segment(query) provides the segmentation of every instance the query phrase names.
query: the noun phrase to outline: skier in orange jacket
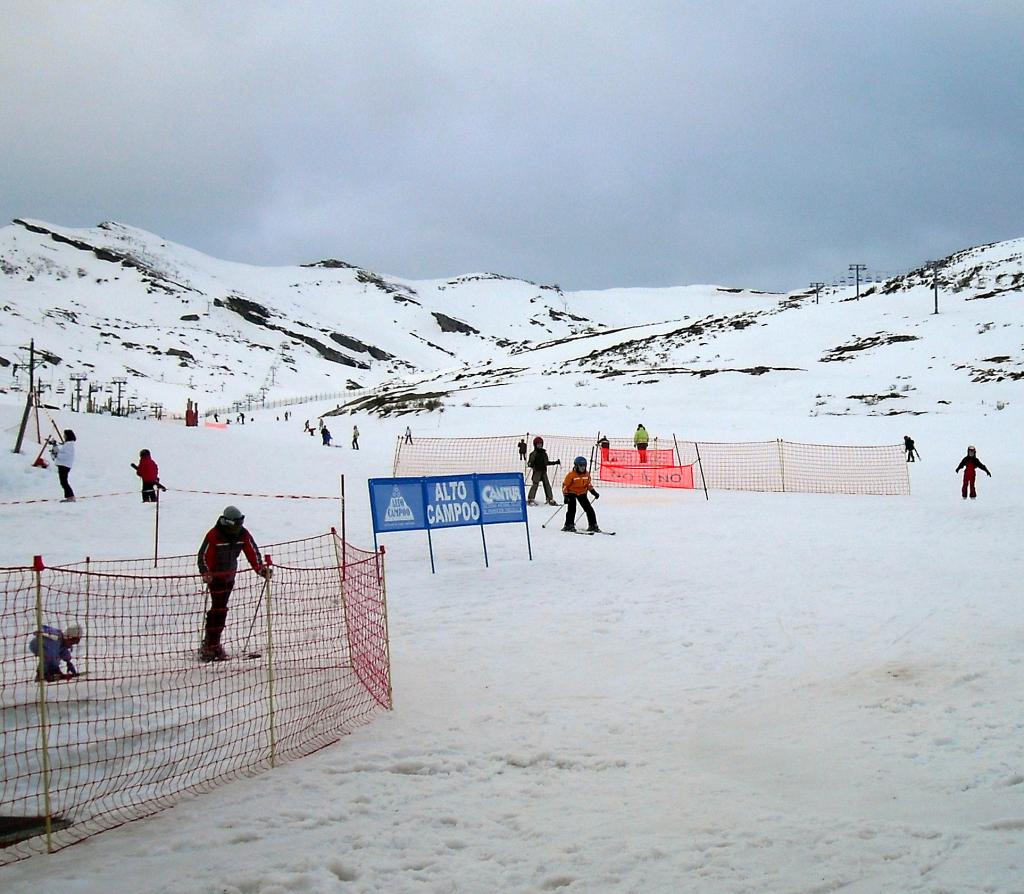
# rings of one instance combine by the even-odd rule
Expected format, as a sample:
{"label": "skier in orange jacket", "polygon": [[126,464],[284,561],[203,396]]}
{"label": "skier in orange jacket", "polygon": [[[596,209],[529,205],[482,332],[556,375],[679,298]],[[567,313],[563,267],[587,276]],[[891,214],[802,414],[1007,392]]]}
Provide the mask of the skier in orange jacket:
{"label": "skier in orange jacket", "polygon": [[587,517],[589,532],[600,532],[595,512],[587,495],[592,494],[595,500],[599,498],[599,494],[592,486],[591,477],[587,468],[587,461],[585,457],[579,456],[574,459],[573,468],[566,476],[563,482],[562,491],[567,509],[566,519],[562,530],[568,532],[576,532],[575,519],[577,502],[582,507]]}

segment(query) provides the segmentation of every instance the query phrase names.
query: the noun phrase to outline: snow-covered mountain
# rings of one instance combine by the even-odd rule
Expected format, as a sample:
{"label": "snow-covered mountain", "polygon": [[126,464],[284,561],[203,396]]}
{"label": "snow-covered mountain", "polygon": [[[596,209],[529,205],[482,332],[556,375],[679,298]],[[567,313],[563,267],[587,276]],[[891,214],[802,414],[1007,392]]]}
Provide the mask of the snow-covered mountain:
{"label": "snow-covered mountain", "polygon": [[933,314],[933,271],[925,268],[864,288],[856,301],[853,287],[827,292],[819,305],[808,291],[783,295],[713,286],[573,292],[495,274],[477,274],[432,281],[402,280],[332,259],[297,267],[262,268],[219,260],[116,222],[77,230],[21,219],[0,230],[3,338],[0,343],[1,388],[25,388],[24,351],[31,338],[44,360],[40,373],[48,403],[63,407],[71,401],[73,375],[100,389],[97,401],[110,400],[112,379],[126,377],[124,400],[179,412],[189,396],[205,409],[334,393],[345,410],[365,410],[385,415],[484,403],[530,408],[564,401],[565,390],[549,377],[568,375],[590,404],[685,404],[699,388],[701,400],[736,402],[737,390],[721,383],[738,375],[750,378],[742,392],[751,410],[801,406],[809,415],[950,413],[964,408],[950,385],[966,379],[989,387],[977,390],[978,401],[1008,406],[1024,373],[1024,329],[1016,306],[1024,289],[1024,238],[965,250],[944,259],[938,271],[940,314]]}

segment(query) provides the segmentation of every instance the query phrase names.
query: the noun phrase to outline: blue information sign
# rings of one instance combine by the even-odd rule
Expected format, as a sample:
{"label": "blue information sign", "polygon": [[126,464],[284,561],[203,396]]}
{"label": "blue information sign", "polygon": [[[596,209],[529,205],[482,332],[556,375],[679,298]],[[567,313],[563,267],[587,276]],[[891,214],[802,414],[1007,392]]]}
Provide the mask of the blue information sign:
{"label": "blue information sign", "polygon": [[369,486],[373,527],[374,533],[422,529],[426,527],[426,515],[424,507],[423,478],[395,478],[393,479],[369,479]]}
{"label": "blue information sign", "polygon": [[433,568],[433,555],[429,532],[434,529],[472,525],[481,527],[485,559],[487,563],[486,540],[483,536],[483,525],[526,522],[528,550],[532,559],[526,508],[525,485],[522,473],[489,473],[406,478],[372,479],[368,480],[375,544],[377,533],[427,529]]}

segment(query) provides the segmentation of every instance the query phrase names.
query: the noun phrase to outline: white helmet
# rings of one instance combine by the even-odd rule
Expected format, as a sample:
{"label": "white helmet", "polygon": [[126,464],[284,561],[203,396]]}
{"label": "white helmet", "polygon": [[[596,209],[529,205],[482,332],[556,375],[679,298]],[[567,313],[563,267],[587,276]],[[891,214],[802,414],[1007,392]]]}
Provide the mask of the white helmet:
{"label": "white helmet", "polygon": [[81,638],[83,634],[81,626],[76,622],[71,622],[66,627],[64,631],[64,638]]}

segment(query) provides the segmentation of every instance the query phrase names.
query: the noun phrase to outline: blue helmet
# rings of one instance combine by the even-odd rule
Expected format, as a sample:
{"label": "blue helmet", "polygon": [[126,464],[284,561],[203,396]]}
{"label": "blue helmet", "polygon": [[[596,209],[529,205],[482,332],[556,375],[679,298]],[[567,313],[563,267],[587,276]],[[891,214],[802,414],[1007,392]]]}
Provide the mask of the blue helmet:
{"label": "blue helmet", "polygon": [[575,470],[581,472],[586,471],[587,467],[587,459],[582,456],[577,456],[574,460],[573,466]]}

